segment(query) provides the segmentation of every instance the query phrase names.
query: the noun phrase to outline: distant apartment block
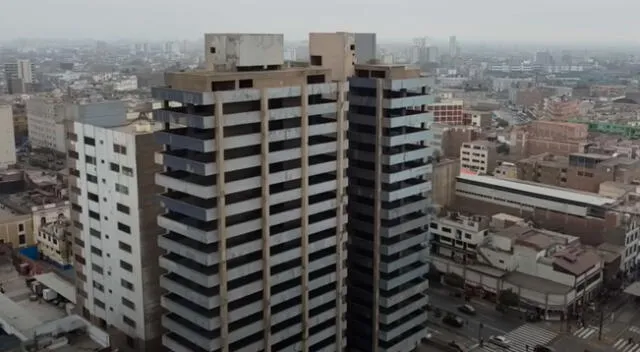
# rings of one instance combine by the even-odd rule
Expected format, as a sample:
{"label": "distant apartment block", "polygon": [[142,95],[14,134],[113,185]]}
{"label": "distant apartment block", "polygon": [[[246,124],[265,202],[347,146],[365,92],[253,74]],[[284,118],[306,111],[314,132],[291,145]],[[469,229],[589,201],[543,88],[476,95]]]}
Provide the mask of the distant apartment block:
{"label": "distant apartment block", "polygon": [[109,333],[112,345],[119,347],[121,351],[157,351],[161,348],[160,303],[160,290],[158,279],[161,273],[158,264],[159,251],[156,238],[162,231],[157,225],[157,217],[162,211],[157,199],[159,188],[154,183],[155,173],[161,169],[154,164],[154,153],[160,151],[160,146],[155,143],[152,132],[161,126],[148,121],[139,121],[111,128],[106,128],[76,121],[67,121],[68,150],[69,184],[73,241],[74,265],[76,271],[77,307],[84,317]]}
{"label": "distant apartment block", "polygon": [[497,160],[496,143],[484,140],[479,140],[463,144],[460,150],[460,166],[461,170],[466,170],[482,174],[492,174],[497,164]]}
{"label": "distant apartment block", "polygon": [[57,221],[41,226],[37,232],[36,239],[39,253],[42,259],[47,260],[61,268],[65,269],[71,266],[74,260],[73,251],[73,238],[69,230],[70,222],[68,218],[61,217]]}
{"label": "distant apartment block", "polygon": [[463,100],[446,100],[444,101],[430,104],[428,110],[433,113],[434,122],[443,124],[452,125],[465,125],[464,121],[463,106],[464,108]]}
{"label": "distant apartment block", "polygon": [[34,81],[35,71],[35,65],[28,60],[17,60],[16,62],[6,63],[4,65],[4,72],[9,94],[20,94],[29,92]]}
{"label": "distant apartment block", "polygon": [[12,109],[12,105],[0,105],[0,123],[3,127],[0,133],[0,169],[7,169],[8,167],[16,164],[16,154],[14,128],[14,123]]}
{"label": "distant apartment block", "polygon": [[[163,345],[173,351],[342,351],[346,346],[346,251],[347,123],[346,118],[348,85],[344,80],[332,81],[331,59],[346,64],[336,77],[352,71],[354,48],[342,45],[339,59],[313,45],[311,67],[283,69],[283,36],[271,34],[205,34],[205,47],[209,70],[166,74],[167,86],[152,89],[153,98],[164,102],[164,108],[154,111],[154,118],[164,123],[164,128],[156,133],[156,140],[165,147],[157,155],[157,161],[164,169],[156,174],[156,183],[165,189],[160,198],[166,211],[158,217],[158,224],[166,230],[158,239],[158,245],[167,251],[160,258],[160,264],[167,272],[160,277],[161,287],[166,290],[161,302],[166,311],[161,320],[164,329]],[[170,107],[170,103],[181,103],[179,107]]]}
{"label": "distant apartment block", "polygon": [[563,97],[560,99],[547,99],[544,104],[545,106],[545,118],[554,121],[569,121],[578,118],[580,114],[579,100],[569,100],[569,98]]}
{"label": "distant apartment block", "polygon": [[526,126],[518,126],[511,131],[510,138],[510,144],[513,153],[527,156],[545,153],[551,153],[555,155],[568,155],[572,153],[576,153],[583,152],[587,144],[588,130],[588,125],[573,123],[549,121],[535,121]]}
{"label": "distant apartment block", "polygon": [[420,76],[420,70],[399,65],[356,65],[354,77],[350,79],[349,112],[349,235],[348,343],[350,351],[413,351],[426,335],[426,315],[428,281],[424,279],[429,267],[425,257],[427,250],[422,246],[427,240],[429,217],[432,167],[428,140],[432,137],[428,127],[433,120],[426,107],[434,100],[429,94],[428,78]]}

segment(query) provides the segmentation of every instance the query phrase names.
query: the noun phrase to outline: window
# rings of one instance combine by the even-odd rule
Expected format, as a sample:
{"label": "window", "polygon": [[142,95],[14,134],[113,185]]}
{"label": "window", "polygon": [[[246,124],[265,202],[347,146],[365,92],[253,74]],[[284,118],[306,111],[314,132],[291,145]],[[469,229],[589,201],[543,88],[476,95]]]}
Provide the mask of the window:
{"label": "window", "polygon": [[114,163],[110,163],[110,170],[115,172],[119,172],[120,170],[120,169],[119,165]]}
{"label": "window", "polygon": [[119,247],[120,249],[129,253],[133,252],[132,251],[132,247],[129,245],[121,241],[119,241]]}
{"label": "window", "polygon": [[136,325],[135,321],[131,319],[124,315],[123,316],[123,322],[131,327],[135,328],[136,326]]}
{"label": "window", "polygon": [[433,222],[430,223],[430,228],[434,229],[438,229],[438,224]]}
{"label": "window", "polygon": [[118,222],[117,225],[117,226],[119,230],[124,232],[128,234],[131,234],[131,230],[130,226],[126,225],[122,223]]}
{"label": "window", "polygon": [[78,137],[77,139],[77,134],[70,132],[67,133],[67,138],[72,141],[77,141]]}
{"label": "window", "polygon": [[18,231],[20,232],[24,232],[25,226],[24,228],[24,224],[20,223],[22,224],[18,224]]}
{"label": "window", "polygon": [[91,235],[99,239],[101,238],[101,234],[100,231],[96,230],[92,228],[89,229],[90,235]]}
{"label": "window", "polygon": [[129,213],[130,215],[130,209],[129,207],[124,205],[120,203],[117,203],[116,208],[117,206],[117,210],[128,215]]}
{"label": "window", "polygon": [[119,153],[125,155],[127,151],[125,146],[113,143],[113,149],[115,153]]}
{"label": "window", "polygon": [[216,52],[216,48],[214,47],[210,47],[210,52],[211,54],[215,54]]}
{"label": "window", "polygon": [[136,339],[128,335],[126,335],[126,343],[129,348],[134,349],[136,348],[135,340]]}
{"label": "window", "polygon": [[75,257],[75,261],[83,265],[87,264],[86,263],[85,259],[81,256],[77,254],[73,257]]}
{"label": "window", "polygon": [[452,233],[451,228],[446,227],[442,227],[441,230],[446,233],[451,233],[451,231]]}
{"label": "window", "polygon": [[79,238],[78,237],[74,237],[74,243],[79,246],[79,247],[84,248],[84,241],[83,241]]}
{"label": "window", "polygon": [[123,297],[122,298],[122,304],[127,307],[133,310],[135,310],[135,304],[131,301]]}
{"label": "window", "polygon": [[133,270],[133,266],[130,264],[122,260],[120,260],[120,266],[121,268],[126,270],[130,272],[134,271]]}
{"label": "window", "polygon": [[126,280],[125,279],[121,279],[121,286],[129,290],[133,291],[134,289],[134,285]]}
{"label": "window", "polygon": [[96,212],[90,210],[88,214],[89,216],[90,217],[96,220],[97,220],[101,219],[99,218],[99,214]]}
{"label": "window", "polygon": [[99,256],[102,256],[102,251],[99,249],[93,246],[91,246],[91,251],[94,255],[95,254]]}
{"label": "window", "polygon": [[311,65],[316,66],[322,66],[322,56],[315,55],[311,55],[310,57],[310,61]]}
{"label": "window", "polygon": [[120,184],[116,183],[115,188],[116,191],[123,194],[128,195],[129,193],[128,187],[125,186]]}
{"label": "window", "polygon": [[75,186],[71,186],[70,189],[71,192],[77,195],[81,195],[81,189],[79,187]]}
{"label": "window", "polygon": [[88,199],[95,202],[99,202],[99,198],[98,195],[94,194],[95,193],[88,192],[87,197],[88,195]]}
{"label": "window", "polygon": [[83,228],[83,224],[78,221],[74,220],[73,223],[75,228],[76,227],[78,229],[82,230]]}
{"label": "window", "polygon": [[103,272],[104,272],[102,267],[94,263],[92,263],[92,270],[97,273],[99,274],[103,274]]}
{"label": "window", "polygon": [[93,281],[93,287],[102,292],[104,292],[104,286],[98,282],[97,281]]}
{"label": "window", "polygon": [[22,245],[26,244],[26,236],[24,234],[20,234],[22,235],[19,235],[19,244]]}
{"label": "window", "polygon": [[471,239],[472,238],[471,234],[467,233],[465,233],[465,239]]}
{"label": "window", "polygon": [[100,308],[105,309],[105,305],[104,302],[101,301],[95,298],[94,299],[94,305]]}
{"label": "window", "polygon": [[96,159],[95,157],[86,155],[85,157],[85,161],[86,163],[95,165],[96,163]]}
{"label": "window", "polygon": [[79,155],[76,151],[70,150],[68,153],[68,155],[70,158],[78,160],[79,156]]}
{"label": "window", "polygon": [[123,166],[122,169],[122,173],[127,176],[133,176],[133,169],[128,167]]}
{"label": "window", "polygon": [[81,213],[82,211],[82,207],[77,204],[73,203],[71,205],[71,210],[75,212]]}
{"label": "window", "polygon": [[97,185],[98,180],[97,182],[97,178],[96,176],[87,174],[87,181],[89,182],[96,183]]}
{"label": "window", "polygon": [[84,137],[84,142],[86,145],[95,146],[95,139],[90,137]]}

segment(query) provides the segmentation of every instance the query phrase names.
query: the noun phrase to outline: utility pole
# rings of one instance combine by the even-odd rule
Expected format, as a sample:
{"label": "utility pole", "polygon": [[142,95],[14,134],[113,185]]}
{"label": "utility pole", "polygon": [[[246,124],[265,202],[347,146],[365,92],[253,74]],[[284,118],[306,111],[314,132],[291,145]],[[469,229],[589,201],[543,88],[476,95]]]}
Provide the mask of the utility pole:
{"label": "utility pole", "polygon": [[604,319],[604,310],[602,305],[601,304],[600,311],[599,326],[599,330],[598,339],[601,340],[602,340],[603,323]]}

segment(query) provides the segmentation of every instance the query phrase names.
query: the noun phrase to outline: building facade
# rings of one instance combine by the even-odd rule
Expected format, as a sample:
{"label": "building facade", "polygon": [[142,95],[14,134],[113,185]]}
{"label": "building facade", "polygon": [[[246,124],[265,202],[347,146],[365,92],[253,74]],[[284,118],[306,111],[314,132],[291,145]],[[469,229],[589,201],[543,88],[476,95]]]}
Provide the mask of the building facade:
{"label": "building facade", "polygon": [[73,263],[73,250],[72,252],[73,241],[72,236],[68,228],[70,224],[68,218],[62,217],[56,221],[39,227],[36,238],[38,249],[41,258],[49,261],[62,268],[69,268]]}
{"label": "building facade", "polygon": [[9,94],[20,94],[29,92],[32,84],[34,83],[35,65],[28,60],[17,60],[16,62],[6,63],[4,65],[4,69],[5,77]]}
{"label": "building facade", "polygon": [[14,132],[14,123],[12,110],[12,106],[8,105],[0,105],[0,123],[3,127],[0,136],[0,169],[6,169],[10,166],[15,165],[16,161],[16,153],[15,144],[16,142]]}
{"label": "building facade", "polygon": [[[167,87],[152,88],[153,97],[164,102],[164,108],[154,112],[154,117],[164,123],[164,129],[156,133],[157,141],[165,147],[156,157],[165,170],[157,174],[156,183],[165,189],[160,197],[166,211],[157,221],[166,231],[157,243],[168,252],[160,257],[160,264],[168,272],[160,277],[161,286],[168,292],[161,299],[166,312],[161,319],[166,332],[163,338],[164,346],[173,351],[340,351],[346,347],[346,217],[347,83],[331,81],[332,71],[319,65],[306,68],[282,69],[282,35],[267,35],[260,39],[250,34],[247,42],[275,44],[268,48],[257,45],[245,48],[233,63],[224,63],[221,57],[211,59],[217,70],[166,74]],[[225,52],[212,44],[227,42],[230,35],[242,42],[244,34],[206,34],[207,53]],[[352,60],[354,50],[343,46],[343,55]],[[169,108],[169,102],[181,103],[181,107]],[[328,54],[315,51],[311,55],[322,56]]]}
{"label": "building facade", "polygon": [[447,100],[441,102],[433,103],[429,105],[429,111],[433,113],[434,122],[443,124],[452,125],[464,125],[465,123],[463,108],[464,107],[463,100]]}
{"label": "building facade", "polygon": [[426,315],[428,281],[423,278],[429,267],[425,259],[429,219],[432,168],[428,142],[432,135],[427,127],[432,121],[432,116],[426,110],[432,99],[428,94],[428,79],[420,76],[420,69],[411,69],[401,65],[356,65],[355,76],[350,79],[349,142],[349,257],[348,334],[349,351],[412,351],[426,335]]}
{"label": "building facade", "polygon": [[495,143],[484,140],[480,140],[463,144],[460,150],[460,167],[461,169],[475,172],[483,174],[493,174],[497,161],[497,155]]}
{"label": "building facade", "polygon": [[124,351],[156,351],[161,347],[160,298],[157,236],[163,231],[157,225],[157,217],[162,210],[156,198],[160,188],[154,185],[155,173],[161,169],[154,164],[154,153],[160,150],[160,146],[154,142],[152,130],[161,125],[146,121],[133,122],[113,128],[105,128],[79,122],[67,121],[69,146],[68,154],[71,233],[74,237],[74,266],[76,271],[77,309],[88,319],[101,328],[108,331],[113,345]]}

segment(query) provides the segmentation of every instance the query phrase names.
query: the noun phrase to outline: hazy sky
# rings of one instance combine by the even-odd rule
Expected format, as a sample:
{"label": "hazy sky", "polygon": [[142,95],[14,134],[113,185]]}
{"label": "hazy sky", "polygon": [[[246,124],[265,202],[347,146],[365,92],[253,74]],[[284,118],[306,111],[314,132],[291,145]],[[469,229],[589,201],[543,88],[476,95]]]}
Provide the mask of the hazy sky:
{"label": "hazy sky", "polygon": [[285,33],[285,40],[304,39],[309,31],[348,31],[377,32],[380,39],[398,39],[426,36],[443,39],[454,34],[463,42],[480,40],[566,42],[570,41],[591,42],[640,42],[640,21],[636,18],[640,12],[640,1],[634,0],[367,0],[190,0],[183,1],[168,0],[0,0],[0,39],[27,38],[164,39],[197,39],[205,32],[262,32]]}

